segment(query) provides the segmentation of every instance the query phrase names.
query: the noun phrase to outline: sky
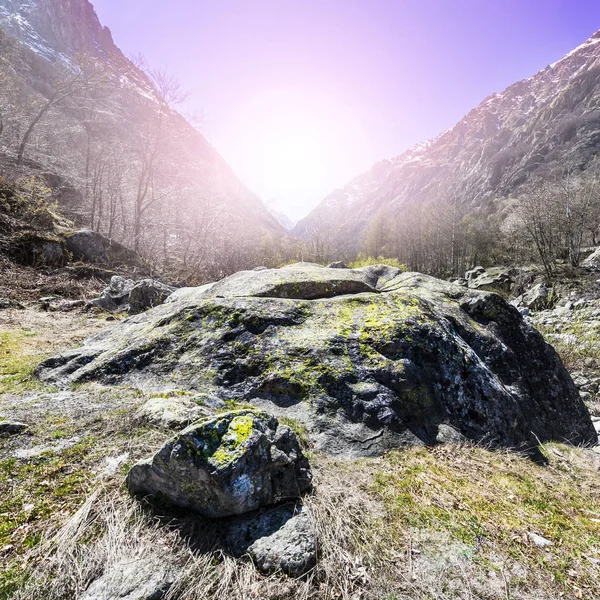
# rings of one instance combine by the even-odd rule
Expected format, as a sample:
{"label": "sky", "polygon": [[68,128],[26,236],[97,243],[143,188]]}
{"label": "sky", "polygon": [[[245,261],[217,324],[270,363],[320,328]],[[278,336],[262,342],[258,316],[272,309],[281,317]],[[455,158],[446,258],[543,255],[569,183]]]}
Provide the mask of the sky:
{"label": "sky", "polygon": [[192,119],[239,176],[267,205],[297,220],[314,208],[328,193],[345,184],[383,158],[389,158],[448,129],[488,95],[533,74],[562,57],[600,29],[600,0],[169,0],[92,0],[102,23],[110,28],[117,45],[128,55],[141,53],[152,67],[169,69],[192,94],[181,111]]}

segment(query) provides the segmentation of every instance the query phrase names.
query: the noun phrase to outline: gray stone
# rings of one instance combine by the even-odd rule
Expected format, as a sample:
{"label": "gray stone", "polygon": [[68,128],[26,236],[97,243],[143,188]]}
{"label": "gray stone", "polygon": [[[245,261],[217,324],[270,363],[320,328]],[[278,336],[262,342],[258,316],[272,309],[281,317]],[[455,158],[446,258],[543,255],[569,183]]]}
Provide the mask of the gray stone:
{"label": "gray stone", "polygon": [[326,266],[329,268],[340,269],[347,269],[348,267],[346,264],[341,261],[335,261],[337,262],[333,262]]}
{"label": "gray stone", "polygon": [[465,279],[468,281],[474,279],[475,279],[486,273],[486,270],[481,266],[477,266],[472,269],[466,272],[465,275]]}
{"label": "gray stone", "polygon": [[518,306],[537,311],[550,309],[554,308],[559,297],[554,293],[552,289],[540,283],[534,286],[519,298],[520,301]]}
{"label": "gray stone", "polygon": [[74,260],[79,261],[84,261],[88,263],[106,265],[116,265],[141,266],[141,260],[139,255],[135,252],[95,231],[86,229],[64,234],[66,245]]}
{"label": "gray stone", "polygon": [[158,281],[150,279],[145,279],[136,283],[131,290],[129,298],[130,314],[137,314],[144,311],[164,303],[167,298],[175,291],[175,288],[166,285]]}
{"label": "gray stone", "polygon": [[196,511],[210,519],[241,514],[298,497],[311,488],[311,474],[309,465],[301,450],[295,433],[285,426],[280,426],[276,418],[255,410],[241,410],[228,412],[192,425],[167,442],[155,456],[133,466],[126,478],[127,488],[136,495],[152,495],[178,506]]}
{"label": "gray stone", "polygon": [[463,444],[467,442],[467,438],[453,427],[449,425],[445,424],[440,424],[438,427],[438,432],[436,438],[436,443],[447,444]]}
{"label": "gray stone", "polygon": [[458,285],[462,287],[468,287],[468,280],[464,278],[451,278],[450,282],[456,285]]}
{"label": "gray stone", "polygon": [[204,294],[216,284],[213,282],[197,287],[186,287],[177,289],[165,299],[165,304],[169,304],[177,302],[187,302],[204,297]]}
{"label": "gray stone", "polygon": [[25,306],[18,302],[14,300],[7,298],[0,298],[0,310],[13,309],[20,310],[24,310]]}
{"label": "gray stone", "polygon": [[206,297],[241,297],[245,296],[275,298],[306,299],[326,298],[341,295],[375,291],[368,281],[366,275],[360,272],[341,269],[332,269],[308,263],[301,263],[280,268],[262,271],[242,271],[224,279],[216,284],[207,292]]}
{"label": "gray stone", "polygon": [[162,427],[174,429],[182,429],[186,427],[191,423],[210,414],[208,410],[188,397],[172,397],[168,398],[160,397],[152,398],[145,403],[138,411],[136,415],[138,420]]}
{"label": "gray stone", "polygon": [[58,297],[42,297],[39,301],[42,309],[51,312],[68,312],[83,308],[86,304],[84,300],[70,300]]}
{"label": "gray stone", "polygon": [[235,556],[248,555],[259,570],[267,574],[282,572],[292,577],[298,577],[303,575],[316,565],[317,557],[317,539],[314,522],[303,506],[284,505],[260,514],[237,519],[227,527],[226,544]]}
{"label": "gray stone", "polygon": [[590,269],[597,269],[600,265],[600,246],[594,250],[595,251],[582,261],[581,266]]}
{"label": "gray stone", "polygon": [[100,308],[112,312],[120,309],[123,310],[127,308],[129,301],[130,294],[135,284],[132,280],[126,279],[120,276],[113,276],[108,287],[104,289],[100,297],[89,302],[89,306]]}
{"label": "gray stone", "polygon": [[528,532],[528,536],[535,545],[539,547],[546,547],[555,545],[551,541],[539,535],[532,532]]}
{"label": "gray stone", "polygon": [[477,277],[472,276],[468,281],[469,288],[493,292],[508,294],[511,290],[513,281],[509,274],[503,272],[493,275],[489,275],[487,272]]}
{"label": "gray stone", "polygon": [[174,581],[175,576],[166,559],[144,557],[123,559],[109,566],[99,578],[92,582],[85,592],[77,600],[161,600],[165,598]]}
{"label": "gray stone", "polygon": [[68,250],[72,253],[74,260],[83,260],[87,262],[104,264],[108,262],[105,239],[100,233],[85,229],[65,235],[65,238]]}
{"label": "gray stone", "polygon": [[4,434],[7,435],[14,435],[22,433],[30,427],[27,424],[15,421],[6,420],[4,421],[0,421],[0,435]]}
{"label": "gray stone", "polygon": [[84,346],[47,360],[36,371],[43,380],[61,386],[88,381],[142,385],[147,389],[164,389],[165,378],[173,386],[227,400],[249,402],[277,415],[290,415],[304,423],[315,448],[339,454],[365,457],[410,444],[435,444],[440,422],[450,426],[470,440],[512,447],[533,447],[540,440],[565,440],[585,444],[596,439],[589,414],[560,358],[537,330],[500,296],[383,266],[355,270],[329,269],[312,265],[297,265],[278,270],[239,273],[211,287],[183,292],[178,299],[123,321],[87,340]]}

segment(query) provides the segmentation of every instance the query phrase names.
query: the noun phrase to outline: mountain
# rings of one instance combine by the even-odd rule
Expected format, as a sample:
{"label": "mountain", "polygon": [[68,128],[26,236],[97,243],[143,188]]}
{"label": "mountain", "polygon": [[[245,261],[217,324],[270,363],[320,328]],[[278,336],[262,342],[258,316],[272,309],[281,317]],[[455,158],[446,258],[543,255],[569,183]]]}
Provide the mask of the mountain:
{"label": "mountain", "polygon": [[291,231],[294,226],[294,221],[285,214],[274,209],[269,206],[269,212],[286,231]]}
{"label": "mountain", "polygon": [[515,83],[501,93],[494,93],[472,110],[457,124],[434,139],[413,147],[397,157],[379,162],[344,187],[333,192],[305,218],[298,222],[292,233],[307,240],[318,231],[327,231],[333,245],[355,251],[364,233],[379,214],[394,215],[400,218],[412,208],[458,203],[467,211],[488,205],[492,200],[516,195],[530,182],[538,178],[550,178],[563,173],[566,167],[576,171],[586,169],[600,149],[600,31],[557,62],[548,66],[533,77]]}
{"label": "mountain", "polygon": [[264,235],[279,236],[286,232],[254,193],[245,187],[208,141],[175,110],[183,95],[176,81],[167,73],[154,71],[125,57],[113,40],[110,30],[101,24],[89,0],[0,0],[0,176],[21,177],[39,173],[51,185],[65,209],[81,225],[95,229],[151,258],[199,274],[200,279],[211,278],[262,262],[253,252]]}

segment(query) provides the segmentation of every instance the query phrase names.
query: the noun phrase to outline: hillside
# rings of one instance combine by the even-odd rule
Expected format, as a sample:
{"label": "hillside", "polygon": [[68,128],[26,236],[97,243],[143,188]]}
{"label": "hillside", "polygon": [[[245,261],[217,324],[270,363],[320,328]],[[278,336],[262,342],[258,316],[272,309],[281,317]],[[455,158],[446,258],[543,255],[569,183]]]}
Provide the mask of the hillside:
{"label": "hillside", "polygon": [[[88,0],[0,0],[0,81],[3,89],[0,99],[0,174],[11,179],[38,174],[51,186],[57,177],[63,182],[55,194],[71,218],[166,264],[178,264],[190,271],[202,271],[199,277],[214,277],[258,261],[255,249],[263,235],[280,236],[284,231],[259,199],[238,180],[233,172],[202,135],[177,112],[176,107],[186,97],[170,74],[156,71],[128,60],[114,43],[110,31],[101,25]],[[70,193],[63,193],[67,181]]]}
{"label": "hillside", "polygon": [[564,176],[567,168],[576,173],[590,166],[600,145],[600,112],[597,105],[600,92],[600,31],[559,61],[547,67],[533,77],[515,83],[502,92],[492,94],[453,127],[435,138],[412,148],[398,156],[378,163],[344,187],[333,192],[308,216],[295,226],[293,234],[308,240],[325,231],[338,255],[355,253],[364,233],[381,211],[405,221],[412,220],[415,212],[431,207],[445,213],[445,220],[456,204],[464,213],[475,214],[496,199],[518,195],[527,185],[539,178],[550,179]]}

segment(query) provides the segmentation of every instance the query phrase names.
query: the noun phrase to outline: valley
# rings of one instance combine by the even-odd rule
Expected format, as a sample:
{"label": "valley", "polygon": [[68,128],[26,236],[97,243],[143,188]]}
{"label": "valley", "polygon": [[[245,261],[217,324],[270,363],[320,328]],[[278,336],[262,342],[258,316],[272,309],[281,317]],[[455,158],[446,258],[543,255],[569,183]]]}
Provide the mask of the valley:
{"label": "valley", "polygon": [[[257,7],[250,16],[241,5],[223,13],[221,6],[127,7],[99,0],[97,9],[111,16],[128,47],[151,40],[165,57],[181,52],[174,73],[121,50],[89,0],[0,0],[0,600],[594,600],[600,597],[600,179],[597,158],[600,141],[600,31],[542,70],[488,97],[442,134],[375,165],[326,197],[294,225],[281,208],[281,198],[262,198],[233,170],[189,108],[198,106],[175,73],[219,87],[217,115],[240,128],[238,153],[281,166],[290,198],[358,158],[357,144],[320,115],[321,133],[289,138],[302,121],[280,119],[290,106],[273,107],[264,124],[265,138],[243,142],[244,125],[231,107],[295,94],[269,85],[301,82],[311,58],[305,32],[326,45],[313,76],[341,51],[343,58],[316,97],[350,70],[360,83],[339,117],[347,118],[382,67],[369,52],[357,61],[352,52],[404,42],[398,31],[386,39],[387,26],[420,23],[406,6],[320,7]],[[409,94],[393,86],[412,60],[432,77],[443,61],[403,55],[395,45],[394,70],[363,109],[365,128],[379,109],[391,137],[421,113],[401,113]],[[340,150],[321,166],[315,156],[335,130]],[[397,114],[387,113],[378,93],[398,100]],[[189,26],[199,9],[205,18],[189,38]],[[320,38],[319,27],[335,15],[335,26]],[[174,15],[181,21],[172,40],[166,33]],[[440,15],[427,15],[426,24],[444,23]],[[369,38],[371,20],[382,38]]]}

